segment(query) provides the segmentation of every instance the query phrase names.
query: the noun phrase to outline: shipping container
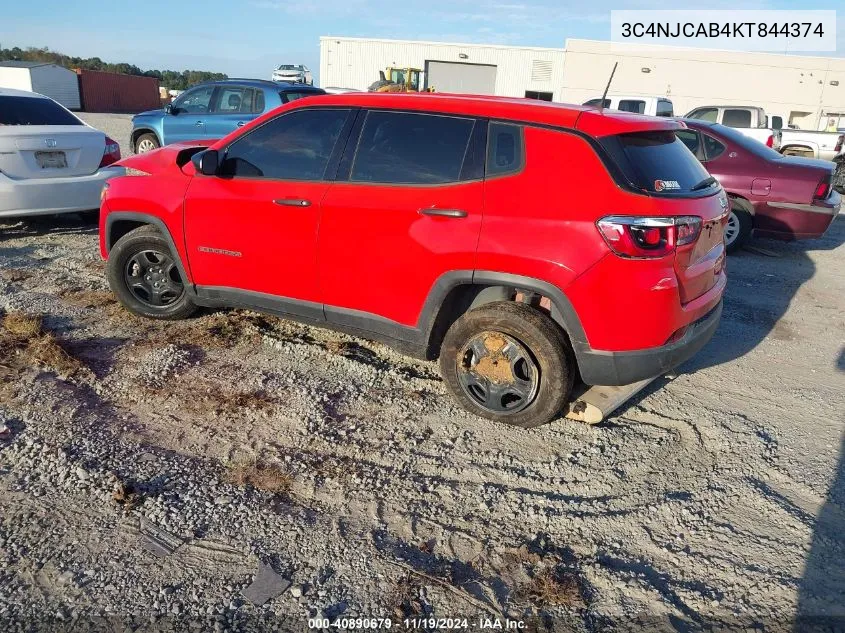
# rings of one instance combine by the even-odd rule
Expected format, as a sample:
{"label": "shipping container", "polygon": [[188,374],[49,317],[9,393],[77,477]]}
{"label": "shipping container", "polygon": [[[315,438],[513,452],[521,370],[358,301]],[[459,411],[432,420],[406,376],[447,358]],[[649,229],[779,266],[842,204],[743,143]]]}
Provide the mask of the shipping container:
{"label": "shipping container", "polygon": [[76,69],[79,79],[79,85],[83,110],[87,112],[108,112],[135,113],[160,107],[159,80],[153,77],[148,77],[82,69]]}

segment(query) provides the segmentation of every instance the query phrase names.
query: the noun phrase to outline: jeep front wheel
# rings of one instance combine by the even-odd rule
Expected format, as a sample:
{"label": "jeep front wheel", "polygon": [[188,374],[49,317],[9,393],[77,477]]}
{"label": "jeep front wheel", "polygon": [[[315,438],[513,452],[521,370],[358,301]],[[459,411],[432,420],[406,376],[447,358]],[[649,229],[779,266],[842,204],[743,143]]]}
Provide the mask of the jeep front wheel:
{"label": "jeep front wheel", "polygon": [[513,302],[497,302],[482,306],[463,315],[451,326],[444,339],[440,354],[440,366],[443,377],[454,397],[468,410],[488,419],[526,428],[546,424],[561,412],[571,393],[574,377],[574,362],[569,344],[563,332],[549,316],[527,305]]}
{"label": "jeep front wheel", "polygon": [[175,320],[188,317],[197,309],[191,300],[168,242],[153,226],[145,226],[136,229],[121,237],[110,252],[107,270],[109,285],[121,303],[132,313],[149,318],[168,320]]}

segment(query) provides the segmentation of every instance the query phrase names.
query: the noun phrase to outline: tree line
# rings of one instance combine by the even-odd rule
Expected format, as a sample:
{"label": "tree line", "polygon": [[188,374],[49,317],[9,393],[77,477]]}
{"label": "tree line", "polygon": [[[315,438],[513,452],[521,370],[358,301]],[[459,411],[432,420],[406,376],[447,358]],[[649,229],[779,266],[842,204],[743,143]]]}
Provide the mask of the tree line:
{"label": "tree line", "polygon": [[171,70],[143,70],[134,64],[105,62],[98,57],[86,58],[70,56],[45,48],[30,47],[24,48],[14,47],[9,49],[0,47],[0,61],[33,61],[51,63],[71,69],[78,68],[119,73],[142,76],[155,77],[160,81],[160,85],[169,89],[183,90],[191,86],[204,81],[219,80],[228,78],[226,74],[194,70],[175,71]]}

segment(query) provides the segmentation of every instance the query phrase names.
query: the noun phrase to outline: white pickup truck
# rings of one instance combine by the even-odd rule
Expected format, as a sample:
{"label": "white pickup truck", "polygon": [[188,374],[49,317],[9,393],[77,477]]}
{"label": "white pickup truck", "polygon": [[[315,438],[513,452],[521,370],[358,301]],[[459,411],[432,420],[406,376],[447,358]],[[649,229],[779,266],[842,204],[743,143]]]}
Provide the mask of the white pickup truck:
{"label": "white pickup truck", "polygon": [[657,116],[670,117],[674,116],[673,105],[672,101],[666,97],[648,96],[639,96],[609,95],[605,97],[603,104],[601,98],[594,98],[582,103],[586,106],[598,107],[652,116]]}
{"label": "white pickup truck", "polygon": [[764,144],[778,151],[781,150],[783,131],[766,127],[768,120],[764,110],[758,107],[740,106],[713,106],[697,107],[684,117],[717,123],[734,128],[739,132]]}
{"label": "white pickup truck", "polygon": [[782,141],[781,152],[785,155],[791,155],[828,160],[835,160],[842,157],[845,134],[841,130],[832,132],[828,131],[803,130],[791,125],[783,126],[786,119],[783,115],[777,114],[767,116],[767,123],[776,130],[782,128]]}

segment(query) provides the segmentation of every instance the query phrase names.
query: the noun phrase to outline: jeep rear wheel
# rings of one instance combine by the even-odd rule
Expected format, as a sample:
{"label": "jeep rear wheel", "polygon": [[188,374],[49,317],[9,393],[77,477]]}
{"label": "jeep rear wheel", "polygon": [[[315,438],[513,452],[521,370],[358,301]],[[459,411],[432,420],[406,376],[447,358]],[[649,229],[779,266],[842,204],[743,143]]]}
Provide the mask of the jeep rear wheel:
{"label": "jeep rear wheel", "polygon": [[154,227],[144,226],[129,232],[116,243],[109,255],[107,274],[110,287],[122,304],[132,313],[149,318],[168,320],[174,320],[189,317],[197,308],[190,299],[174,255],[167,241]]}
{"label": "jeep rear wheel", "polygon": [[458,319],[447,332],[440,353],[440,366],[443,377],[454,397],[469,411],[492,420],[526,428],[546,424],[561,412],[571,393],[574,377],[574,362],[570,346],[563,332],[549,316],[527,305],[513,302],[495,302],[470,311]]}

